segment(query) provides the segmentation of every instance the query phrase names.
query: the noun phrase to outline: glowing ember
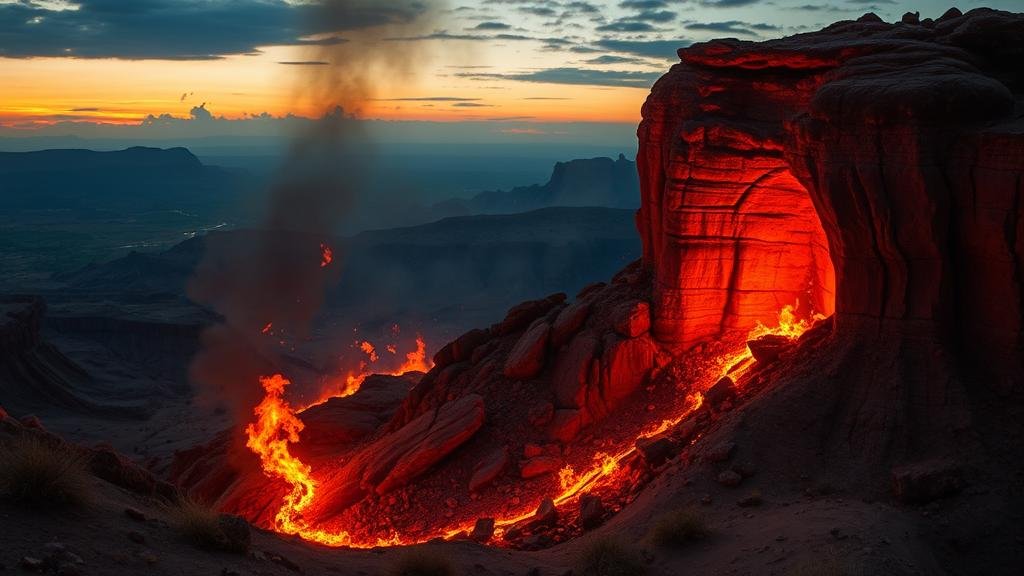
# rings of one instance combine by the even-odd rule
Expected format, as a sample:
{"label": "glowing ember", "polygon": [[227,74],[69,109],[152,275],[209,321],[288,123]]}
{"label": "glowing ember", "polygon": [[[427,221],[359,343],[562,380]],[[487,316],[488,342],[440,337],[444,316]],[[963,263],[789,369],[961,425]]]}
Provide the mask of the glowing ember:
{"label": "glowing ember", "polygon": [[[799,303],[784,306],[778,315],[778,324],[774,327],[768,327],[759,322],[748,334],[747,342],[768,335],[783,336],[792,339],[798,338],[818,320],[825,319],[821,314],[812,314],[809,319],[801,319],[796,316],[795,310]],[[745,346],[740,351],[724,355],[718,359],[718,363],[723,366],[721,376],[729,376],[735,381],[747,371],[755,363],[749,347]]]}
{"label": "glowing ember", "polygon": [[273,322],[269,322],[262,328],[261,333],[264,334],[268,334],[271,330],[273,326]]}
{"label": "glowing ember", "polygon": [[320,243],[321,254],[321,258],[320,267],[323,268],[329,265],[333,260],[333,252],[330,246],[325,243]]}

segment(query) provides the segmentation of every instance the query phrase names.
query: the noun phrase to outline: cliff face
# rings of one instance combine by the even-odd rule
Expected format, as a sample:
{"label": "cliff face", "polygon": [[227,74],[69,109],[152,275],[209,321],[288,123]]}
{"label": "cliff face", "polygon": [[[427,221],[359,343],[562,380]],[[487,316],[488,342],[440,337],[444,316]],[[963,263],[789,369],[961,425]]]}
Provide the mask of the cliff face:
{"label": "cliff face", "polygon": [[835,312],[837,331],[873,330],[931,341],[1008,382],[1021,375],[1024,286],[1024,130],[1019,103],[1024,86],[1018,63],[1024,55],[1024,16],[979,8],[964,15],[953,9],[935,22],[907,15],[902,23],[886,24],[870,13],[855,22],[841,22],[817,32],[761,43],[727,40],[698,44],[679,51],[681,59],[655,86],[643,109],[638,160],[643,202],[638,218],[646,263],[654,272],[654,335],[663,344],[681,348],[771,319],[782,305],[796,300],[824,314]]}

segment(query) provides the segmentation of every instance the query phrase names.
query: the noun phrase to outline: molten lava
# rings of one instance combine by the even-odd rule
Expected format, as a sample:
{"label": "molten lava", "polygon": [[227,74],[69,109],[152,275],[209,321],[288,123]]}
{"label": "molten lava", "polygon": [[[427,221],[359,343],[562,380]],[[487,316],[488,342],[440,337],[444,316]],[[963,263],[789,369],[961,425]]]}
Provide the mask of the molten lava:
{"label": "molten lava", "polygon": [[[309,466],[290,453],[289,446],[299,442],[304,425],[294,409],[282,396],[289,382],[280,374],[260,379],[267,395],[254,411],[257,420],[246,427],[247,445],[259,458],[265,475],[288,483],[289,490],[274,518],[274,528],[280,532],[330,546],[369,547],[423,542],[437,537],[452,538],[468,533],[473,526],[460,521],[433,528],[431,534],[406,537],[392,533],[385,537],[366,535],[343,529],[327,530],[309,525],[302,514],[314,501],[318,484]],[[617,450],[595,452],[588,467],[580,472],[567,465],[559,472],[557,492],[551,499],[558,507],[585,493],[613,489],[634,481],[624,464],[637,456],[636,440],[651,438],[672,429],[702,406],[703,396],[699,391],[688,395],[676,414],[644,429],[638,438],[622,443]],[[770,328],[760,324],[748,333],[751,339],[770,334],[795,339],[811,326],[813,320],[798,320],[791,305],[780,310],[778,326]],[[737,379],[751,367],[754,359],[745,345],[741,350],[716,358],[716,364],[723,367],[722,372]],[[531,519],[535,509],[525,505],[520,511],[495,516],[495,535],[501,537],[507,529]],[[417,349],[406,355],[406,362],[391,373],[399,374],[412,370],[429,370],[423,338],[417,337]],[[367,365],[362,365],[361,372],[347,376],[348,385],[340,394],[353,394],[367,375]],[[376,356],[376,347],[365,341],[358,345],[370,360]],[[709,386],[720,376],[713,372],[707,375],[705,387]]]}
{"label": "molten lava", "polygon": [[[398,376],[412,371],[427,372],[433,367],[433,362],[427,358],[426,343],[422,336],[416,335],[416,348],[405,355],[405,360],[399,365],[393,368],[377,365],[381,358],[375,345],[368,341],[357,342],[358,349],[367,357],[360,361],[356,370],[349,370],[344,376],[334,380],[321,391],[317,399],[302,408],[303,409],[325,402],[332,398],[349,396],[358,391],[367,377],[373,374],[380,374]],[[397,345],[389,344],[385,349],[392,355],[397,355]]]}

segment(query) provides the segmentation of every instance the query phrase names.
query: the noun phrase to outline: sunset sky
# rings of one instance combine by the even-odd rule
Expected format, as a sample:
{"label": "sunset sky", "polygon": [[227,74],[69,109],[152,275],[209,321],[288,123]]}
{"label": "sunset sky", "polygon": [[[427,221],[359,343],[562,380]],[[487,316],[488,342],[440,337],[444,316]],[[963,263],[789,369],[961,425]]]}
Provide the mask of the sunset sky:
{"label": "sunset sky", "polygon": [[[445,3],[420,0],[359,0],[344,2],[339,27],[317,19],[312,0],[0,0],[0,125],[6,133],[29,132],[56,125],[70,129],[106,124],[171,124],[178,120],[266,120],[289,115],[316,117],[333,104],[306,91],[303,79],[367,54],[386,53],[387,65],[374,61],[366,65],[366,93],[337,99],[360,116],[372,119],[538,123],[581,122],[635,122],[650,85],[676,60],[675,49],[693,42],[728,36],[754,40],[793,34],[871,11],[892,22],[907,10],[921,10],[922,17],[938,17],[949,6],[944,0],[767,0],[453,0]],[[1006,9],[1019,8],[1019,0],[995,0],[984,5]],[[964,11],[981,4],[959,5]]]}

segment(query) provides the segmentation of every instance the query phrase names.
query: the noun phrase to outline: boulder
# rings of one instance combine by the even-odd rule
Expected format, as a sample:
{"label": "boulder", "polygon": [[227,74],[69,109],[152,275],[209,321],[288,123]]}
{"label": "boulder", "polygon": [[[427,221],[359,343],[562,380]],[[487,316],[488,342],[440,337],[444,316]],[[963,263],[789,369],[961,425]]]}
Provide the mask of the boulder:
{"label": "boulder", "polygon": [[710,407],[717,410],[725,401],[734,399],[737,393],[734,382],[729,376],[724,376],[717,381],[711,388],[704,392],[704,402]]}
{"label": "boulder", "polygon": [[557,523],[558,517],[557,509],[554,504],[553,500],[549,499],[544,499],[540,504],[530,522],[530,527],[548,527],[553,526]]}
{"label": "boulder", "polygon": [[536,456],[525,461],[521,464],[521,474],[522,478],[527,479],[549,474],[560,470],[563,466],[563,461],[559,458],[552,456],[543,455]]}
{"label": "boulder", "polygon": [[795,341],[788,337],[780,335],[768,334],[747,342],[747,346],[756,361],[763,364],[767,364],[775,361],[784,352],[791,349],[795,346]]}
{"label": "boulder", "polygon": [[535,321],[524,334],[518,340],[506,359],[503,372],[506,377],[519,380],[533,378],[543,369],[551,326],[543,319]]}
{"label": "boulder", "polygon": [[611,317],[615,331],[620,335],[629,338],[634,338],[646,333],[650,328],[650,307],[648,303],[644,301],[633,301],[623,303],[616,306],[612,313]]}
{"label": "boulder", "polygon": [[495,518],[479,518],[476,522],[473,529],[470,533],[469,538],[477,542],[486,543],[493,537],[495,526]]}
{"label": "boulder", "polygon": [[578,408],[585,404],[586,392],[591,380],[591,367],[600,350],[600,342],[594,334],[585,330],[575,335],[568,346],[560,352],[555,362],[551,378],[557,407],[564,408]]}
{"label": "boulder", "polygon": [[502,448],[494,451],[476,464],[469,482],[469,490],[473,492],[477,491],[491,484],[504,471],[508,464],[509,458],[507,449]]}
{"label": "boulder", "polygon": [[601,358],[601,372],[600,389],[596,390],[591,385],[587,395],[586,408],[594,419],[602,418],[616,408],[621,401],[633,393],[647,377],[654,365],[656,348],[650,338],[645,335],[640,337],[623,339],[613,336],[606,337],[604,344],[604,351]]}
{"label": "boulder", "polygon": [[590,313],[591,306],[589,302],[577,300],[562,310],[556,318],[552,326],[552,330],[550,340],[550,344],[553,349],[557,349],[566,343],[580,330]]}
{"label": "boulder", "polygon": [[893,494],[902,502],[913,504],[925,504],[937,499],[954,495],[960,492],[966,484],[962,467],[954,462],[943,460],[930,460],[897,467],[892,470],[892,486]]}
{"label": "boulder", "polygon": [[586,494],[581,496],[579,500],[580,508],[580,524],[583,529],[588,530],[594,529],[602,524],[604,519],[605,508],[600,497],[593,495]]}

